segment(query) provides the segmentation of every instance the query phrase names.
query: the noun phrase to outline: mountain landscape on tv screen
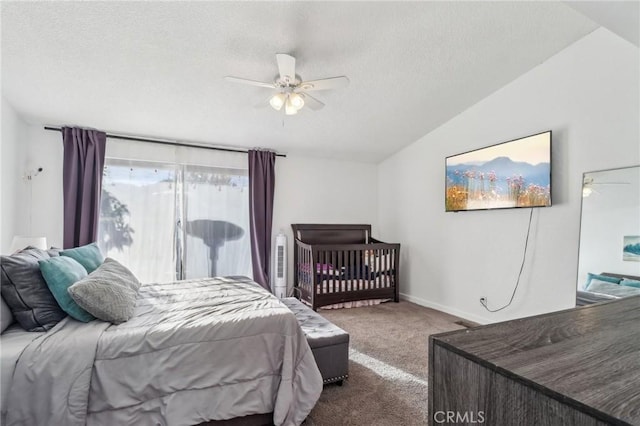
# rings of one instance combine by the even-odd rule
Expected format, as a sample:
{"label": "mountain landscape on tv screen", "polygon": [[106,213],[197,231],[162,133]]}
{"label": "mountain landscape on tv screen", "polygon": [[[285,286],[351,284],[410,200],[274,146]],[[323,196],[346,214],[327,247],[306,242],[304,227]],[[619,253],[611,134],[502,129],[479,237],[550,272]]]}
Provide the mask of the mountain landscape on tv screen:
{"label": "mountain landscape on tv screen", "polygon": [[504,155],[483,163],[476,162],[459,164],[446,167],[447,210],[462,210],[495,208],[546,206],[551,204],[550,191],[550,163],[531,164],[526,162],[517,162]]}

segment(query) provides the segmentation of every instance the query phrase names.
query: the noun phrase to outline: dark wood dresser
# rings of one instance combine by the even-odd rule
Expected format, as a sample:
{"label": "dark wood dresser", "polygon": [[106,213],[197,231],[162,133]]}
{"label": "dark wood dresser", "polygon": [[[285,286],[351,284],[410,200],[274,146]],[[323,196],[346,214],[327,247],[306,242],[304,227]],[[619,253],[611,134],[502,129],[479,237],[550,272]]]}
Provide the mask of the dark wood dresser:
{"label": "dark wood dresser", "polygon": [[640,425],[640,295],[614,301],[516,320],[430,336],[429,344],[429,408],[431,425],[453,424],[520,425]]}

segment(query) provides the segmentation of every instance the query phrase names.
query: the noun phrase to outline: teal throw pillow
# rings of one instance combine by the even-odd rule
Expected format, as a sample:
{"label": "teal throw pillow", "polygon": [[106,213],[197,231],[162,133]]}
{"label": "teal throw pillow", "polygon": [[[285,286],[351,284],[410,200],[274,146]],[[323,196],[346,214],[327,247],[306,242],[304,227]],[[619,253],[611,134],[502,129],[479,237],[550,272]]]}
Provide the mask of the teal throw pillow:
{"label": "teal throw pillow", "polygon": [[589,273],[588,274],[587,280],[584,287],[583,288],[588,289],[591,282],[594,279],[615,284],[620,284],[621,280],[621,278],[617,278],[608,276]]}
{"label": "teal throw pillow", "polygon": [[640,281],[624,278],[620,283],[621,285],[631,287],[640,288]]}
{"label": "teal throw pillow", "polygon": [[75,248],[64,250],[60,252],[60,255],[69,257],[75,260],[83,266],[87,273],[91,273],[101,265],[104,261],[104,257],[96,243],[92,243],[87,245]]}
{"label": "teal throw pillow", "polygon": [[38,261],[40,270],[48,287],[62,310],[75,319],[82,322],[89,322],[95,318],[76,303],[68,292],[68,288],[88,275],[86,270],[80,263],[69,257],[60,256]]}

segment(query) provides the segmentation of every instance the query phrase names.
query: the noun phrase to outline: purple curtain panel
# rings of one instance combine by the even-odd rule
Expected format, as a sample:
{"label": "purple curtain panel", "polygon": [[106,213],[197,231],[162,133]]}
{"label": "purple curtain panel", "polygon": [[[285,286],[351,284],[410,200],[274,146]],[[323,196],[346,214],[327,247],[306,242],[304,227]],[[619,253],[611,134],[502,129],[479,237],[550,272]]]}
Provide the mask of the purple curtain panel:
{"label": "purple curtain panel", "polygon": [[275,152],[256,150],[250,150],[248,154],[249,164],[249,203],[251,251],[253,275],[254,281],[270,291],[270,269],[272,221],[275,179]]}
{"label": "purple curtain panel", "polygon": [[97,240],[102,179],[105,157],[106,133],[95,130],[67,127],[63,127],[62,131],[64,151],[63,168],[64,222],[64,236],[63,245],[65,249],[89,244]]}

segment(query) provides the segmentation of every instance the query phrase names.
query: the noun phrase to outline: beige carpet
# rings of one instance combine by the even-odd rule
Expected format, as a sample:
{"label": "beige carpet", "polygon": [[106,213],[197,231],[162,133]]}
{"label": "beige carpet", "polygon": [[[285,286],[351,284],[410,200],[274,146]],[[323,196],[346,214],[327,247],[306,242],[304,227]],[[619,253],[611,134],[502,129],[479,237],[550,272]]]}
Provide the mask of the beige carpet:
{"label": "beige carpet", "polygon": [[335,385],[325,386],[321,398],[304,424],[307,426],[360,425],[391,426],[427,425],[427,417],[428,335],[464,328],[454,323],[459,318],[407,302],[395,303],[391,302],[369,307],[333,310],[318,310],[321,314],[350,334],[350,353],[349,378],[342,387]]}

